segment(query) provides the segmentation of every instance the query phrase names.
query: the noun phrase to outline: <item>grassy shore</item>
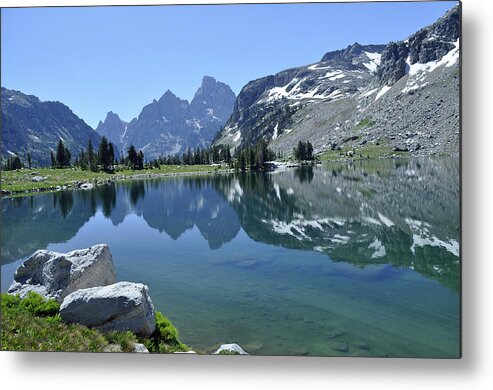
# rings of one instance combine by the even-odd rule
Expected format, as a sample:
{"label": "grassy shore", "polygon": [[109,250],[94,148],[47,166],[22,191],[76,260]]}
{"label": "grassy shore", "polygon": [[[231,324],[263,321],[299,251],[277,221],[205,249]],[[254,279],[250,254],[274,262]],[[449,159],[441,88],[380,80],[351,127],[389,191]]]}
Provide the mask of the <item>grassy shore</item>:
{"label": "grassy shore", "polygon": [[[73,188],[77,186],[81,183],[91,183],[95,185],[112,181],[142,178],[145,177],[160,177],[182,175],[209,174],[225,172],[231,171],[226,165],[221,166],[217,165],[213,166],[209,165],[164,165],[157,169],[146,169],[137,171],[124,169],[116,171],[115,173],[95,172],[78,168],[69,168],[61,169],[43,168],[23,169],[12,171],[2,171],[1,178],[1,189],[3,194],[18,194],[47,191],[51,191],[65,187],[69,188]],[[37,176],[41,176],[45,180],[37,182],[32,179]]]}
{"label": "grassy shore", "polygon": [[341,147],[341,150],[328,150],[316,156],[322,162],[328,162],[351,161],[367,159],[375,159],[395,157],[410,157],[412,153],[401,151],[394,151],[392,147],[388,144],[382,142],[378,144],[369,143],[362,145],[355,146],[351,145]]}
{"label": "grassy shore", "polygon": [[159,312],[156,312],[156,330],[152,336],[146,338],[140,337],[128,331],[124,332],[103,332],[78,324],[67,324],[63,322],[58,314],[60,305],[55,300],[47,300],[35,293],[31,292],[22,301],[19,297],[1,293],[1,345],[0,350],[8,351],[63,351],[86,352],[133,352],[136,343],[143,343],[151,353],[163,353],[184,352],[190,350],[187,346],[179,341],[177,331],[168,319]]}

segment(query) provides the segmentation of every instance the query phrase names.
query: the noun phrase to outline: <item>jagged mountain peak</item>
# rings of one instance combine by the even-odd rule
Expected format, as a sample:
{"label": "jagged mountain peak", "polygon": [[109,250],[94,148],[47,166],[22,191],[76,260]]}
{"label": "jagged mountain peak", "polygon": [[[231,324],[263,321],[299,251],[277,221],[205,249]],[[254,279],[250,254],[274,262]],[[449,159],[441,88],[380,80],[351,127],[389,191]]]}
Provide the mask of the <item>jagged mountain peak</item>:
{"label": "jagged mountain peak", "polygon": [[111,142],[120,150],[122,150],[122,135],[127,127],[128,123],[124,121],[118,115],[112,111],[107,112],[105,120],[98,123],[96,130],[101,136],[104,136]]}
{"label": "jagged mountain peak", "polygon": [[423,64],[440,60],[448,53],[457,47],[460,34],[460,11],[459,4],[450,10],[443,16],[434,23],[421,29],[403,41],[395,42],[390,42],[386,47],[382,54],[381,61],[376,73],[377,84],[391,86],[404,76],[409,70],[410,66],[418,63]]}
{"label": "jagged mountain peak", "polygon": [[122,132],[123,150],[131,144],[144,151],[147,158],[155,158],[161,155],[171,155],[185,151],[189,147],[208,147],[214,136],[224,124],[231,114],[236,96],[229,86],[207,75],[202,78],[201,84],[190,103],[180,98],[168,89],[160,98],[145,106],[141,111],[137,118],[133,119]]}
{"label": "jagged mountain peak", "polygon": [[349,45],[344,49],[337,50],[328,52],[323,56],[321,60],[322,62],[333,61],[343,61],[352,62],[354,58],[366,53],[381,53],[385,49],[385,45],[375,44],[363,45],[357,42]]}

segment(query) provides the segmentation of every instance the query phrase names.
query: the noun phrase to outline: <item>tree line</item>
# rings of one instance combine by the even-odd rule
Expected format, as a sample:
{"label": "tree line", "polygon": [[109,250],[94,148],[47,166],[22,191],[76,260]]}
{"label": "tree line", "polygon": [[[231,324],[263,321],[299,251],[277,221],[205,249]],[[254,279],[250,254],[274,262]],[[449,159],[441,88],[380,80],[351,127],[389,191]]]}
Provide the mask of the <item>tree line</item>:
{"label": "tree line", "polygon": [[293,148],[293,154],[295,158],[299,161],[305,161],[310,160],[308,161],[314,160],[313,151],[313,147],[310,141],[308,141],[304,142],[300,140],[298,143],[297,147]]}
{"label": "tree line", "polygon": [[[240,149],[235,148],[232,154],[230,146],[211,146],[207,148],[189,148],[181,155],[177,154],[173,155],[162,156],[150,161],[146,161],[142,150],[137,150],[134,145],[130,145],[125,156],[121,155],[119,160],[115,154],[115,147],[104,135],[96,151],[90,139],[86,148],[81,150],[73,162],[71,162],[72,154],[61,138],[58,143],[56,153],[51,150],[51,168],[79,167],[83,170],[90,170],[94,172],[102,171],[110,173],[115,171],[116,167],[124,167],[128,169],[136,170],[160,168],[161,165],[208,165],[225,163],[239,171],[264,169],[267,161],[271,161],[283,156],[280,152],[276,153],[269,149],[266,141],[262,139],[252,146],[247,146]],[[299,161],[314,160],[312,143],[299,141],[297,147],[293,148],[293,155]],[[11,170],[20,169],[25,166],[18,155],[9,155],[3,167],[4,170]],[[27,153],[27,164],[30,169],[32,165],[31,153]]]}

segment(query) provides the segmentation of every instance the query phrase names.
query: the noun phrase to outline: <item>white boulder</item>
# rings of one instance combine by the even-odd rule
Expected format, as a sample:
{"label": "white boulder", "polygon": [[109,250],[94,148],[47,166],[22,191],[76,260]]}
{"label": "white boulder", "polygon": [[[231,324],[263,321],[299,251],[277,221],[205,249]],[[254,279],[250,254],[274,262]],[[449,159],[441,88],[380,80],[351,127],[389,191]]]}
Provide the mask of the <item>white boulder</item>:
{"label": "white boulder", "polygon": [[13,283],[8,290],[8,294],[19,294],[22,298],[30,291],[34,291],[48,298],[54,298],[61,303],[65,296],[79,289],[106,285],[115,283],[116,279],[115,270],[111,254],[107,244],[100,244],[84,249],[76,250],[66,253],[60,253],[44,250],[38,250],[25,261],[21,265],[15,273]]}
{"label": "white boulder", "polygon": [[60,316],[67,323],[75,322],[104,331],[131,331],[137,334],[148,336],[155,331],[155,313],[153,304],[148,292],[148,288],[145,284],[128,282],[119,282],[108,286],[96,287],[78,290],[65,297],[60,308]]}
{"label": "white boulder", "polygon": [[149,353],[149,351],[145,345],[140,343],[134,343],[134,348],[132,352],[137,353]]}
{"label": "white boulder", "polygon": [[235,343],[230,343],[232,344],[223,344],[212,354],[219,354],[223,351],[227,352],[234,353],[241,355],[248,355],[248,353],[242,349],[242,347]]}
{"label": "white boulder", "polygon": [[80,184],[79,188],[82,190],[90,190],[94,188],[94,185],[91,183],[84,183]]}

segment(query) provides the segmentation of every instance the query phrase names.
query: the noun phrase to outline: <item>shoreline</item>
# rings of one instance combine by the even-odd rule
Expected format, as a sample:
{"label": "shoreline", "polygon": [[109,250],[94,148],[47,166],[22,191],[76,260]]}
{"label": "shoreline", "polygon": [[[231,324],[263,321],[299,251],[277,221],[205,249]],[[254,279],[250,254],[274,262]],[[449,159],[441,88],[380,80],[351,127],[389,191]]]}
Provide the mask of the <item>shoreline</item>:
{"label": "shoreline", "polygon": [[[228,174],[239,172],[234,168],[206,165],[191,166],[185,165],[163,166],[169,172],[155,172],[147,170],[143,172],[133,171],[121,171],[111,174],[103,172],[95,172],[84,171],[74,168],[68,168],[60,170],[49,168],[25,168],[14,171],[2,171],[1,188],[1,197],[10,198],[69,190],[88,190],[103,185],[131,180],[155,179],[173,177],[183,177]],[[264,171],[269,172],[306,166],[322,166],[328,164],[354,163],[364,161],[372,161],[386,159],[409,159],[423,157],[433,158],[440,157],[459,157],[452,154],[423,156],[417,156],[401,154],[387,155],[375,157],[362,157],[339,156],[342,158],[307,161],[268,161],[269,167]],[[25,176],[40,175],[41,170],[48,176],[38,183],[32,180],[22,182],[23,189],[5,190],[6,185],[13,185],[11,176],[19,173]],[[65,173],[73,171],[92,177],[80,178],[74,177],[63,179],[55,177],[55,182],[45,186],[39,185],[54,173]],[[180,171],[183,167],[184,171]]]}
{"label": "shoreline", "polygon": [[[9,198],[24,196],[29,196],[38,194],[70,190],[80,191],[89,190],[104,185],[131,180],[156,179],[170,177],[179,177],[198,176],[224,174],[234,173],[234,169],[218,169],[202,170],[183,172],[151,172],[147,171],[143,173],[124,174],[118,173],[113,174],[103,173],[96,177],[91,179],[86,179],[80,180],[74,179],[67,181],[61,181],[56,185],[51,185],[44,187],[34,187],[18,190],[4,190],[4,180],[2,177],[2,186],[1,193],[2,197]],[[32,174],[40,170],[49,169],[51,168],[42,168],[40,169],[25,169],[25,174]],[[22,169],[17,172],[22,172]]]}

